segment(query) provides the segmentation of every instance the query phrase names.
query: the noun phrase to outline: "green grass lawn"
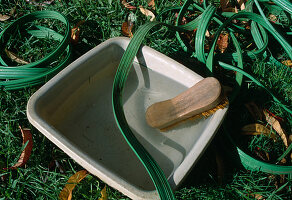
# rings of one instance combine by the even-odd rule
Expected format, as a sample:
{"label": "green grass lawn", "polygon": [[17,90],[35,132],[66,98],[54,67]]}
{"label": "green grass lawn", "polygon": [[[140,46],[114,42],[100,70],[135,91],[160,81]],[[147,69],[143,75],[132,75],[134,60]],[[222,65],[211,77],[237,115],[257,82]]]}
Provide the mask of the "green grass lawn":
{"label": "green grass lawn", "polygon": [[[26,116],[26,105],[29,98],[41,85],[13,91],[0,90],[0,177],[0,199],[56,199],[70,176],[83,168],[51,142],[30,124]],[[223,129],[220,130],[204,154],[175,194],[176,198],[188,200],[197,199],[253,199],[262,197],[262,199],[289,199],[292,194],[292,182],[291,177],[248,171],[238,164],[235,158],[229,155],[234,149],[229,144]],[[0,0],[0,14],[12,14],[11,18],[0,23],[1,32],[7,25],[24,14],[39,10],[53,10],[63,13],[68,19],[72,27],[82,20],[86,21],[80,26],[81,32],[78,44],[74,45],[72,50],[73,56],[72,61],[107,39],[122,36],[121,25],[127,20],[129,15],[135,16],[133,33],[149,19],[138,10],[130,10],[126,8],[117,0],[66,0],[44,1]],[[292,118],[260,88],[250,80],[244,78],[244,83],[237,99],[231,106],[226,120],[232,120],[232,133],[236,141],[253,156],[257,156],[256,150],[259,146],[272,157],[266,162],[274,162],[285,150],[280,138],[274,143],[268,138],[259,136],[249,137],[237,136],[242,126],[254,122],[244,106],[249,101],[255,102],[283,119],[283,124],[287,134],[291,134],[292,126]],[[246,71],[252,74],[268,88],[284,103],[291,109],[292,101],[291,67],[271,65],[264,59],[244,62]],[[202,64],[195,58],[183,51],[173,32],[162,26],[151,31],[146,38],[144,43],[174,59],[205,77]],[[12,49],[26,61],[32,62],[41,58],[57,46],[55,42],[19,36],[15,41],[10,41],[7,47],[0,47]],[[73,199],[98,199],[104,184],[99,178],[89,174],[73,191]],[[30,128],[33,138],[33,148],[30,158],[25,166],[14,170],[1,170],[16,164],[23,149],[19,126]],[[157,0],[156,5],[156,12],[159,13],[167,8],[181,6],[180,0]],[[289,58],[281,48],[274,49],[276,42],[270,37],[269,48],[274,57],[281,61]],[[113,188],[107,187],[108,199],[129,199]],[[167,23],[174,24],[176,11],[169,11],[161,16],[160,20]],[[61,25],[49,20],[40,20],[35,23],[45,23],[62,33],[65,28]],[[147,0],[133,0],[132,5],[147,7]],[[224,80],[229,80],[233,75],[227,74]],[[292,165],[289,159],[285,165]],[[291,21],[288,25],[291,30]],[[291,39],[291,35],[287,37]]]}

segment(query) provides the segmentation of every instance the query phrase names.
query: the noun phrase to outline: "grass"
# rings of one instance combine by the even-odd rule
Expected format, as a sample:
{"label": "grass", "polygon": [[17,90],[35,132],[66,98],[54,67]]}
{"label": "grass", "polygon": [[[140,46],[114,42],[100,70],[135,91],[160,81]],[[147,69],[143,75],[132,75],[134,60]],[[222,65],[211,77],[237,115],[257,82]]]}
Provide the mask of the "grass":
{"label": "grass", "polygon": [[[82,168],[73,160],[64,153],[33,127],[29,123],[26,116],[26,104],[29,98],[40,86],[17,91],[8,91],[0,90],[0,169],[10,166],[17,162],[22,150],[21,145],[22,141],[18,125],[30,128],[32,132],[34,143],[32,154],[26,166],[15,171],[0,170],[0,175],[6,175],[6,180],[0,180],[0,199],[56,199],[70,176]],[[190,200],[195,199],[254,199],[256,194],[260,195],[265,199],[290,199],[292,183],[287,176],[283,178],[281,176],[249,171],[234,163],[233,159],[222,149],[222,141],[227,141],[221,129],[218,134],[187,178],[175,194],[178,199]],[[81,26],[80,42],[73,47],[73,60],[77,58],[92,48],[109,38],[121,36],[121,26],[130,12],[136,15],[136,19],[133,32],[148,19],[137,10],[130,11],[124,8],[119,1],[92,0],[82,1],[55,0],[53,4],[38,5],[30,4],[25,1],[16,1],[0,0],[0,14],[7,14],[15,7],[14,17],[4,22],[0,22],[0,31],[15,19],[27,13],[45,9],[58,11],[66,15],[72,26],[82,20],[86,22]],[[234,132],[238,132],[241,126],[252,121],[249,115],[243,107],[243,103],[248,101],[253,100],[267,108],[274,113],[286,120],[286,130],[291,133],[292,122],[291,117],[265,95],[260,88],[246,80],[243,88],[238,99],[230,110],[228,119],[232,119]],[[247,64],[248,70],[260,80],[288,105],[292,103],[291,86],[291,68],[270,65],[263,61],[259,60],[254,63]],[[148,35],[144,43],[182,63],[188,67],[200,73],[200,63],[182,51],[173,33],[162,27],[154,30]],[[25,42],[14,41],[11,45],[12,50],[16,51],[27,61],[37,60],[52,50],[57,45],[49,41],[41,40],[25,37],[20,39]],[[74,189],[73,199],[99,199],[101,190],[105,184],[95,176],[89,175]],[[162,0],[156,2],[157,12],[169,7],[181,5],[179,0],[168,1]],[[257,145],[268,147],[264,144],[269,144],[264,137],[255,137],[243,144],[247,147],[251,144],[251,150]],[[224,164],[224,178],[221,183],[218,179],[216,152],[219,154]],[[127,199],[128,198],[112,188],[107,186],[108,199]],[[170,12],[168,16],[163,16],[164,22],[174,23],[174,13]],[[41,21],[51,27],[57,29],[58,25],[51,21]],[[133,1],[133,5],[141,5],[146,6],[145,0]],[[283,147],[279,144],[277,156],[281,153]],[[50,165],[57,162],[62,168]],[[227,147],[227,152],[233,149]]]}

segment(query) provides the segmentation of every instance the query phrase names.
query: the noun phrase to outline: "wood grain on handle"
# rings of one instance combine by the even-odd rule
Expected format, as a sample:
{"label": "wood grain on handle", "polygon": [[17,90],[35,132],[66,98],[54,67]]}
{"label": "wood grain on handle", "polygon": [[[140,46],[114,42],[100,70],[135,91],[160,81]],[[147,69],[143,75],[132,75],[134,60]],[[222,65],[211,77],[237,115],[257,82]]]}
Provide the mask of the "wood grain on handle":
{"label": "wood grain on handle", "polygon": [[208,77],[200,81],[193,86],[187,90],[181,93],[177,96],[171,99],[156,103],[152,104],[146,111],[146,120],[149,125],[150,126],[155,128],[162,129],[184,120],[213,108],[217,106],[221,101],[221,87],[220,83],[216,78],[212,77]]}

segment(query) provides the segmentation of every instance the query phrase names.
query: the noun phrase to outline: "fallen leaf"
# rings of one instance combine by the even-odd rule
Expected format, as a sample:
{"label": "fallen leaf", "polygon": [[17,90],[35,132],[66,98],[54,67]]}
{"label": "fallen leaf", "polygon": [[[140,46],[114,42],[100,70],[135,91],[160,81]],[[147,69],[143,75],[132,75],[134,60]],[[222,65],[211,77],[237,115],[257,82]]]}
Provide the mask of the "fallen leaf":
{"label": "fallen leaf", "polygon": [[290,134],[288,138],[288,141],[289,145],[292,144],[292,134]]}
{"label": "fallen leaf", "polygon": [[[250,191],[249,194],[247,194],[248,197],[251,197],[258,200],[265,200],[263,196],[261,194],[255,193],[254,193]],[[270,178],[273,179],[273,177]],[[247,198],[249,199],[251,198]]]}
{"label": "fallen leaf", "polygon": [[[277,176],[274,184],[276,189],[278,189],[283,186],[283,185],[287,183],[286,174],[281,174]],[[286,188],[289,190],[288,188],[290,187]]]}
{"label": "fallen leaf", "polygon": [[155,10],[155,0],[147,0],[148,6],[154,10]]}
{"label": "fallen leaf", "polygon": [[288,143],[287,136],[284,130],[281,126],[279,121],[274,117],[271,115],[265,110],[263,112],[265,116],[267,123],[271,125],[274,130],[278,133],[282,140],[286,148],[288,148]]}
{"label": "fallen leaf", "polygon": [[104,186],[104,187],[101,191],[101,197],[97,200],[108,200],[107,192],[106,191],[106,186]]}
{"label": "fallen leaf", "polygon": [[283,159],[281,159],[279,163],[283,165],[284,165],[288,162],[287,161],[284,157]]}
{"label": "fallen leaf", "polygon": [[8,57],[12,60],[20,64],[27,65],[25,64],[29,64],[30,63],[22,59],[16,54],[6,49],[5,50],[5,51]]}
{"label": "fallen leaf", "polygon": [[[220,0],[220,4],[223,12],[231,12],[238,13],[238,10],[234,3],[231,2],[233,1],[227,0]],[[244,10],[245,8],[245,4],[246,0],[237,0],[237,4],[238,4],[240,10]]]}
{"label": "fallen leaf", "polygon": [[227,33],[221,33],[217,41],[217,50],[218,48],[221,53],[222,53],[227,49],[228,45],[228,40],[229,34]]}
{"label": "fallen leaf", "polygon": [[283,64],[289,67],[292,67],[292,61],[290,60],[284,60],[286,61],[282,61],[282,65]]}
{"label": "fallen leaf", "polygon": [[232,7],[230,0],[220,0],[220,2],[221,8],[223,12],[234,12],[235,11],[234,7]]}
{"label": "fallen leaf", "polygon": [[67,183],[63,189],[60,193],[59,195],[59,199],[64,200],[71,200],[72,198],[72,192],[76,185],[89,174],[88,173],[86,170],[82,170],[77,172],[68,179]]}
{"label": "fallen leaf", "polygon": [[10,12],[10,16],[14,16],[16,12],[16,6],[12,8],[11,8]]}
{"label": "fallen leaf", "polygon": [[30,129],[24,128],[23,129],[19,126],[20,129],[22,134],[23,139],[23,143],[21,144],[25,145],[27,143],[26,147],[24,149],[21,154],[19,159],[17,163],[8,169],[15,169],[22,166],[26,164],[31,154],[31,153],[33,146],[32,133],[31,135]]}
{"label": "fallen leaf", "polygon": [[[291,145],[292,145],[292,134],[290,134],[288,138],[288,144]],[[291,163],[292,161],[292,153],[291,151],[290,158]]]}
{"label": "fallen leaf", "polygon": [[210,33],[207,29],[205,35],[206,37],[210,37]]}
{"label": "fallen leaf", "polygon": [[11,17],[8,15],[4,15],[0,14],[0,21],[2,21],[2,22],[7,20]]}
{"label": "fallen leaf", "polygon": [[241,11],[245,9],[245,4],[246,0],[237,0]]}
{"label": "fallen leaf", "polygon": [[254,119],[255,121],[260,120],[262,121],[264,117],[263,118],[263,113],[261,109],[253,102],[248,102],[250,103],[246,103],[245,106],[248,110]]}
{"label": "fallen leaf", "polygon": [[76,24],[74,28],[72,28],[71,33],[71,43],[73,44],[77,44],[79,41],[80,31],[80,27],[78,27],[84,23],[86,21],[82,20],[80,21]]}
{"label": "fallen leaf", "polygon": [[272,132],[271,131],[271,130],[260,124],[256,123],[252,124],[249,124],[245,126],[241,129],[241,134],[246,135],[258,135],[262,134],[271,138],[275,141],[276,141],[276,135]]}
{"label": "fallen leaf", "polygon": [[133,6],[125,0],[121,0],[122,5],[124,5],[124,7],[130,10],[132,10],[137,9],[135,8],[137,7]]}
{"label": "fallen leaf", "polygon": [[281,123],[284,122],[283,118],[280,117],[276,115],[269,111],[270,110],[265,109],[265,110],[268,114],[276,119]]}
{"label": "fallen leaf", "polygon": [[126,21],[128,22],[123,22],[122,27],[122,34],[125,36],[129,37],[133,37],[132,29],[133,27],[133,23],[130,21]]}
{"label": "fallen leaf", "polygon": [[139,8],[142,14],[144,14],[147,18],[149,16],[150,18],[151,16],[150,21],[154,21],[155,17],[154,13],[149,10],[144,8],[141,6],[139,6]]}
{"label": "fallen leaf", "polygon": [[276,21],[277,23],[277,17],[275,15],[271,14],[268,15],[270,16],[268,16],[270,20],[271,21],[275,23]]}
{"label": "fallen leaf", "polygon": [[249,196],[253,197],[258,200],[265,200],[262,195],[258,194],[252,194]]}

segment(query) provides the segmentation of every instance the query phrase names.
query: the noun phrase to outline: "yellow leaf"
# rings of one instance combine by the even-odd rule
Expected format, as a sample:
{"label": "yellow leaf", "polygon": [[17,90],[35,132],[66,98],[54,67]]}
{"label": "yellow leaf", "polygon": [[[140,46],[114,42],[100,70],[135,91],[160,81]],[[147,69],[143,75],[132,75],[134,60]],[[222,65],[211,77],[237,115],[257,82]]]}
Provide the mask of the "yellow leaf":
{"label": "yellow leaf", "polygon": [[101,197],[97,200],[108,200],[106,189],[106,186],[104,186],[104,187],[101,191]]}
{"label": "yellow leaf", "polygon": [[264,110],[264,112],[263,110],[267,123],[271,125],[274,130],[278,133],[282,140],[286,148],[288,148],[288,145],[287,136],[284,130],[281,126],[279,121],[268,113],[268,112]]}
{"label": "yellow leaf", "polygon": [[154,13],[149,10],[144,8],[141,6],[139,6],[139,8],[142,14],[143,14],[147,17],[150,16],[150,18],[151,16],[150,21],[154,21],[155,17]]}
{"label": "yellow leaf", "polygon": [[283,64],[289,67],[292,67],[292,61],[290,60],[284,60],[286,61],[282,61],[282,65]]}
{"label": "yellow leaf", "polygon": [[276,135],[267,128],[264,126],[260,124],[256,123],[252,124],[250,124],[243,127],[241,130],[242,131],[241,134],[248,135],[257,135],[264,134],[264,135],[269,137],[273,139],[275,142],[276,138]]}
{"label": "yellow leaf", "polygon": [[76,185],[89,174],[88,173],[86,170],[82,170],[77,172],[68,179],[67,183],[63,189],[60,193],[59,195],[59,199],[64,200],[71,200],[72,198],[72,192]]}

